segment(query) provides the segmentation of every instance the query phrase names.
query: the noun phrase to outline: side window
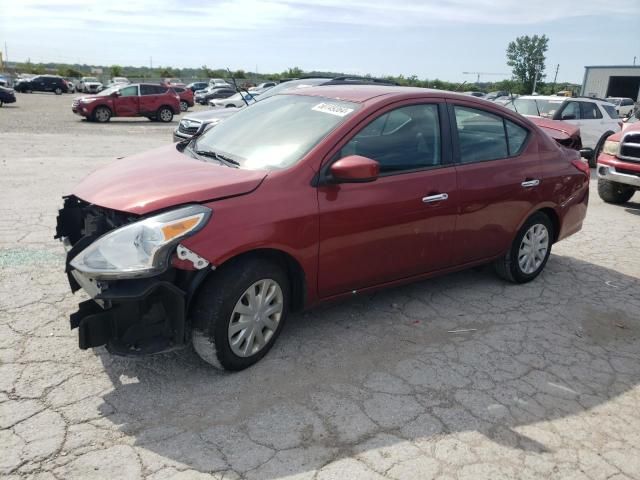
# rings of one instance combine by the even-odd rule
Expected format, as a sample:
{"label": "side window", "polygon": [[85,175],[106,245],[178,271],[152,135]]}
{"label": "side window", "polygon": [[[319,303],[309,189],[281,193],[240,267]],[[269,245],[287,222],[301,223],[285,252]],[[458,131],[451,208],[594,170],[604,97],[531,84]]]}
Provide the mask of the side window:
{"label": "side window", "polygon": [[510,121],[505,119],[505,124],[507,135],[508,145],[508,149],[511,156],[518,155],[522,150],[525,144],[528,134],[528,130]]}
{"label": "side window", "polygon": [[602,115],[598,107],[595,103],[587,102],[580,102],[582,110],[582,119],[592,120],[595,119],[601,119]]}
{"label": "side window", "polygon": [[561,113],[560,120],[574,120],[581,119],[580,106],[578,102],[571,101],[567,102]]}
{"label": "side window", "polygon": [[602,105],[603,109],[607,112],[608,116],[613,119],[618,119],[619,115],[614,106],[604,104],[606,105]]}
{"label": "side window", "polygon": [[380,165],[381,173],[391,173],[433,167],[441,164],[441,143],[438,104],[423,104],[402,107],[382,115],[371,122],[350,140],[339,152],[338,159],[350,155],[360,155],[376,160]]}
{"label": "side window", "polygon": [[509,153],[503,118],[485,111],[466,107],[456,106],[454,108],[459,142],[461,164],[500,159],[508,157]]}
{"label": "side window", "polygon": [[121,97],[126,97],[137,96],[137,86],[127,86],[129,87],[124,87],[119,90]]}
{"label": "side window", "polygon": [[150,85],[144,84],[140,86],[140,95],[156,95],[165,93],[168,89],[168,88],[157,85]]}

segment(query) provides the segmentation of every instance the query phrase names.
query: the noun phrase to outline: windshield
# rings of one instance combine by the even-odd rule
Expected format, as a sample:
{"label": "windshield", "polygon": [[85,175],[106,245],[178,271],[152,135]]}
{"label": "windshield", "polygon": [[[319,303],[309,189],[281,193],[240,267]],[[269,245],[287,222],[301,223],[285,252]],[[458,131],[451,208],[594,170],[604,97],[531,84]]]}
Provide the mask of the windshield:
{"label": "windshield", "polygon": [[97,78],[95,77],[85,77],[84,80],[84,82],[98,82]]}
{"label": "windshield", "polygon": [[112,93],[120,90],[121,86],[122,85],[118,85],[103,90],[95,95],[100,96],[108,96],[112,94]]}
{"label": "windshield", "polygon": [[266,169],[283,169],[295,164],[323,138],[359,108],[358,104],[327,98],[295,95],[286,95],[272,98],[256,103],[232,116],[201,136],[191,145],[190,150],[214,152],[237,161],[240,167],[251,170]]}
{"label": "windshield", "polygon": [[295,80],[287,82],[281,83],[271,88],[270,88],[261,95],[260,96],[259,100],[262,101],[270,97],[291,89],[303,88],[315,86],[323,84],[329,81],[328,79],[324,78],[317,78],[315,79],[309,79]]}
{"label": "windshield", "polygon": [[552,117],[558,108],[566,101],[562,99],[556,100],[530,99],[524,99],[520,98],[514,100],[512,103],[513,107],[512,109],[523,115],[527,115],[545,117]]}
{"label": "windshield", "polygon": [[620,106],[621,104],[621,100],[623,99],[617,98],[607,98],[606,100],[610,103],[615,104],[613,105]]}

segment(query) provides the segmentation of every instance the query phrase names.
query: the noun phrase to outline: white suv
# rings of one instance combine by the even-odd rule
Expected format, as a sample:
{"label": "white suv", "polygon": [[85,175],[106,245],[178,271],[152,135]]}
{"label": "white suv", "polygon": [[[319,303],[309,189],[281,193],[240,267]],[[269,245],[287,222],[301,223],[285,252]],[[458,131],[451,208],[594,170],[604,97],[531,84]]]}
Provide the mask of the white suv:
{"label": "white suv", "polygon": [[594,150],[589,156],[589,166],[595,167],[597,158],[607,137],[621,129],[621,123],[615,105],[604,100],[587,97],[532,96],[531,96],[522,96],[505,106],[526,116],[538,116],[556,120],[561,120],[580,127],[583,148]]}
{"label": "white suv", "polygon": [[627,116],[634,110],[635,104],[634,100],[630,98],[620,97],[607,97],[606,100],[611,103],[614,104],[619,115],[623,117]]}

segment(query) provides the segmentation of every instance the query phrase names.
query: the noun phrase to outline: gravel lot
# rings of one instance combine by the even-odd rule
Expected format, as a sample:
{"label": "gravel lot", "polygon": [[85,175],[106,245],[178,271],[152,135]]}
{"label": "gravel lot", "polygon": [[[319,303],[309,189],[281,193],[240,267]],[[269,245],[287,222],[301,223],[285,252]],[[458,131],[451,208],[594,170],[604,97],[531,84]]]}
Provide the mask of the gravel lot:
{"label": "gravel lot", "polygon": [[0,476],[7,478],[70,479],[206,479],[474,479],[520,478],[618,480],[640,476],[640,193],[625,207],[602,204],[592,183],[591,205],[583,232],[555,246],[545,272],[534,282],[520,287],[501,282],[489,269],[459,273],[293,316],[273,350],[256,367],[228,375],[211,369],[189,350],[140,359],[113,358],[102,349],[79,351],[76,332],[69,331],[68,317],[84,295],[71,295],[64,275],[62,246],[52,239],[59,199],[89,172],[119,157],[168,143],[177,120],[167,126],[142,119],[115,120],[105,125],[89,123],[70,113],[72,95],[20,94],[16,104],[0,109]]}

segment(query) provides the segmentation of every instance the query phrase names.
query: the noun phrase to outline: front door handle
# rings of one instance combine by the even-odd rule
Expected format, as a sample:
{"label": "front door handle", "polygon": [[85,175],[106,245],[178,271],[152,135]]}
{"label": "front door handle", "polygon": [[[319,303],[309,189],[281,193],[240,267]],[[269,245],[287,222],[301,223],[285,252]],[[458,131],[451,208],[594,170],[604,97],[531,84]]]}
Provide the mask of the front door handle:
{"label": "front door handle", "polygon": [[429,203],[441,201],[449,199],[448,198],[448,194],[446,193],[441,193],[443,194],[439,194],[427,196],[422,198],[422,202],[425,203]]}
{"label": "front door handle", "polygon": [[527,180],[522,182],[521,185],[521,186],[525,188],[529,188],[537,186],[540,184],[540,180],[536,179],[532,180]]}

